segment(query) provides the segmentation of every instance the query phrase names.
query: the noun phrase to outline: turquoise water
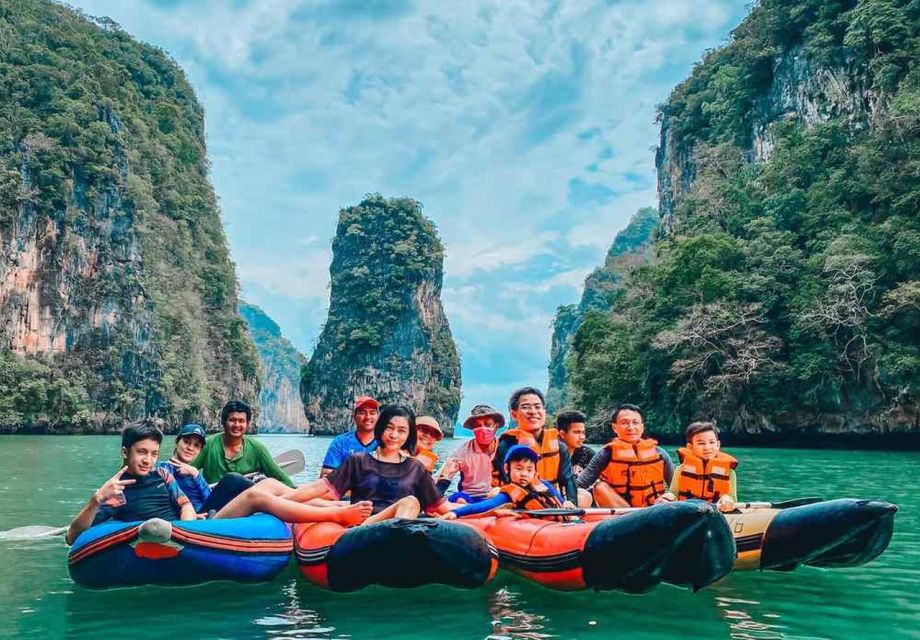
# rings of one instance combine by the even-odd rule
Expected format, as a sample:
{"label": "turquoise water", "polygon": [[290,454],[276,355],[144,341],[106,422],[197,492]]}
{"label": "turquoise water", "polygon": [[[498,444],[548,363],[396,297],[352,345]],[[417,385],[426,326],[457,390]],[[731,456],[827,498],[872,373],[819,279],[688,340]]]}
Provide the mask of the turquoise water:
{"label": "turquoise water", "polygon": [[[85,590],[72,584],[66,569],[67,549],[60,538],[0,543],[0,638],[90,638],[126,634],[148,638],[433,638],[716,638],[760,639],[920,638],[920,498],[913,484],[920,466],[918,453],[731,449],[740,460],[739,487],[742,500],[783,499],[803,496],[880,498],[900,505],[891,546],[881,558],[861,568],[837,570],[801,568],[792,573],[737,573],[695,594],[666,585],[640,597],[613,593],[557,593],[503,572],[483,590],[465,592],[435,585],[407,591],[370,588],[351,595],[323,592],[302,580],[293,565],[274,582],[258,586],[218,583],[186,588],[138,588],[99,592]],[[0,437],[0,530],[31,524],[56,526],[66,524],[95,488],[119,467],[117,437],[11,437]],[[301,447],[311,470],[297,477],[302,482],[313,478],[329,439],[294,436],[263,436],[273,453]],[[442,452],[456,445],[446,440],[437,447]]]}

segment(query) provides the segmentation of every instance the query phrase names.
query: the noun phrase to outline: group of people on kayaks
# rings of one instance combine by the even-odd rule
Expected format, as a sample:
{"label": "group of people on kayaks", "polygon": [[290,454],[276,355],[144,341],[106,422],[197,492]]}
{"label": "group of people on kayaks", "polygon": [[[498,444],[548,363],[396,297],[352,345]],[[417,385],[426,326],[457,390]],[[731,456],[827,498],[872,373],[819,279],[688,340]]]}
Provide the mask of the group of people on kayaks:
{"label": "group of people on kayaks", "polygon": [[[586,507],[644,507],[667,501],[697,499],[716,504],[723,511],[733,510],[737,499],[736,460],[720,450],[718,431],[711,422],[695,422],[686,428],[686,446],[678,450],[680,463],[676,468],[668,453],[645,435],[644,415],[638,406],[623,403],[613,410],[610,423],[615,437],[597,453],[585,446],[585,415],[575,410],[557,414],[555,428],[547,427],[543,393],[534,387],[523,387],[510,395],[509,411],[516,428],[505,430],[504,414],[486,405],[476,405],[462,424],[473,432],[473,438],[460,444],[442,463],[432,448],[444,435],[435,418],[416,415],[404,405],[380,405],[372,396],[357,397],[353,413],[355,429],[333,438],[325,455],[319,479],[297,486],[272,457],[266,446],[247,433],[252,419],[252,408],[240,401],[227,402],[220,415],[223,431],[207,436],[203,426],[189,423],[179,429],[170,460],[158,462],[163,432],[150,421],[125,427],[120,448],[124,466],[97,489],[70,524],[65,538],[69,544],[91,526],[112,519],[130,522],[158,518],[169,521],[208,518],[240,518],[259,512],[269,513],[286,522],[335,522],[348,527],[396,518],[417,518],[421,513],[446,519],[491,515],[517,515],[520,510]],[[446,493],[459,473],[458,491]],[[247,477],[255,472],[265,477],[258,481]]]}

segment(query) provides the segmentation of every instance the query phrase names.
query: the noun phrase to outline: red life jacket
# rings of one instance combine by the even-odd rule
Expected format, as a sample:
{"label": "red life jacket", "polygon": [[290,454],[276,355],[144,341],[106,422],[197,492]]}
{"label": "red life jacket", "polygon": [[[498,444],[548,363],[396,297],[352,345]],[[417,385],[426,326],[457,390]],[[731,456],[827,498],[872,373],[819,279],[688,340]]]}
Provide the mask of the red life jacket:
{"label": "red life jacket", "polygon": [[657,440],[644,438],[634,445],[624,442],[617,437],[605,446],[610,451],[611,459],[607,466],[601,473],[601,478],[606,482],[633,507],[651,506],[656,499],[666,491],[665,478],[665,463],[657,447]]}
{"label": "red life jacket", "polygon": [[699,499],[715,503],[724,495],[731,494],[730,481],[730,472],[737,467],[738,461],[731,456],[720,451],[712,459],[705,461],[692,453],[686,448],[679,448],[678,453],[681,464],[678,481],[678,500]]}
{"label": "red life jacket", "polygon": [[421,462],[430,473],[434,470],[439,458],[433,451],[429,450],[417,449],[417,453],[414,457]]}
{"label": "red life jacket", "polygon": [[551,483],[556,483],[559,474],[560,460],[560,444],[557,430],[553,428],[544,428],[542,435],[542,441],[538,443],[532,433],[519,429],[508,430],[501,437],[514,436],[518,444],[527,445],[540,455],[536,468],[538,477]]}
{"label": "red life jacket", "polygon": [[515,484],[510,483],[502,486],[500,492],[508,496],[512,503],[512,508],[517,509],[532,510],[548,508],[560,508],[562,505],[554,495],[544,486],[538,480],[529,487],[525,488]]}

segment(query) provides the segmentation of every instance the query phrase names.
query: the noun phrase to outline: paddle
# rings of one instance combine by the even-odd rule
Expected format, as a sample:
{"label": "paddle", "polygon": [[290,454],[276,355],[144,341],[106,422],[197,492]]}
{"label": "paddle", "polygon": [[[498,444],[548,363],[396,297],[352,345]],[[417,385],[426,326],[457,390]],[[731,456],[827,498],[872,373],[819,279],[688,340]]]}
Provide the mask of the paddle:
{"label": "paddle", "polygon": [[[68,527],[57,527],[34,525],[29,525],[0,532],[0,541],[23,540],[28,540],[58,536],[66,533]],[[273,458],[277,464],[291,476],[301,473],[305,467],[305,459],[303,453],[298,449],[284,451]],[[261,475],[258,471],[246,476],[252,479]]]}
{"label": "paddle", "polygon": [[[598,515],[619,515],[646,508],[647,507],[625,507],[621,508],[552,508],[533,510],[516,510],[517,513],[533,517],[548,517]],[[748,502],[736,503],[735,508],[740,509],[753,509],[762,508],[783,509],[812,504],[823,501],[820,497],[807,497],[777,502]]]}
{"label": "paddle", "polygon": [[[305,468],[305,458],[303,452],[298,449],[283,452],[274,457],[275,462],[290,476],[296,475],[302,472]],[[251,480],[257,481],[265,478],[266,476],[260,472],[253,472],[249,474],[245,474],[245,477]]]}

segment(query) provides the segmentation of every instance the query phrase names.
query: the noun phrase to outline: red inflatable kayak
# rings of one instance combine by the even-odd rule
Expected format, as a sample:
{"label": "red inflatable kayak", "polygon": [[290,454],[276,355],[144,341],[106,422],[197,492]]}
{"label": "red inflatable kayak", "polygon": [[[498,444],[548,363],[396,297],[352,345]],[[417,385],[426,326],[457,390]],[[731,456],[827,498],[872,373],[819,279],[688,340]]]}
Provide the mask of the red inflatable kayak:
{"label": "red inflatable kayak", "polygon": [[475,588],[486,584],[494,575],[498,567],[497,551],[490,543],[487,536],[468,524],[432,519],[405,520],[395,519],[378,523],[350,528],[327,522],[294,525],[295,554],[299,570],[311,582],[321,587],[341,592],[354,591],[373,584],[391,587],[414,587],[435,583],[464,588]]}
{"label": "red inflatable kayak", "polygon": [[731,571],[736,553],[733,537],[726,521],[716,509],[705,503],[675,502],[585,522],[560,522],[539,518],[482,517],[463,520],[488,536],[497,548],[500,566],[549,588],[568,591],[589,588],[599,590],[620,590],[633,593],[645,592],[662,582],[699,589],[725,576]]}

